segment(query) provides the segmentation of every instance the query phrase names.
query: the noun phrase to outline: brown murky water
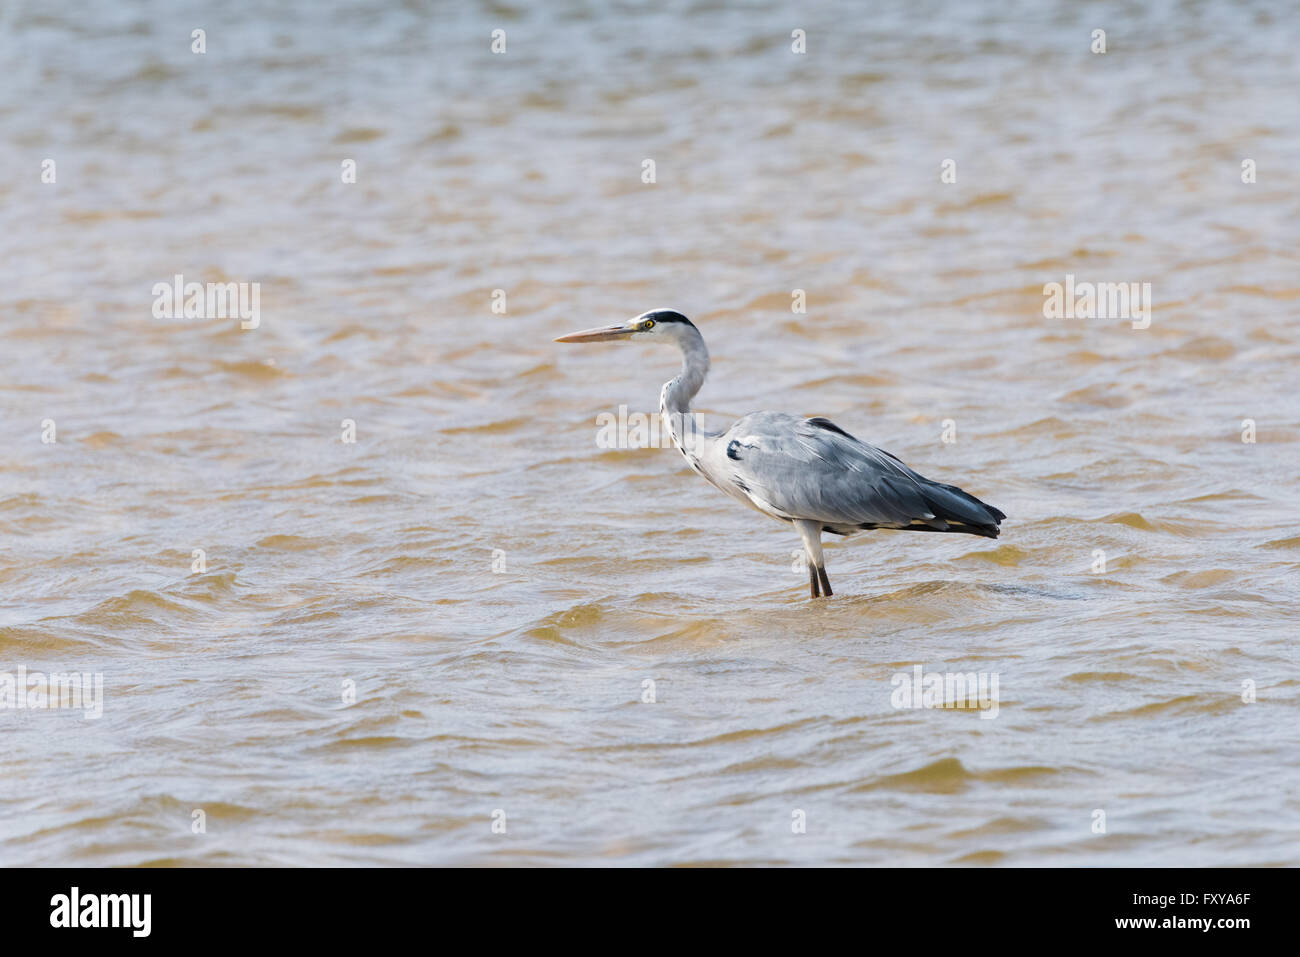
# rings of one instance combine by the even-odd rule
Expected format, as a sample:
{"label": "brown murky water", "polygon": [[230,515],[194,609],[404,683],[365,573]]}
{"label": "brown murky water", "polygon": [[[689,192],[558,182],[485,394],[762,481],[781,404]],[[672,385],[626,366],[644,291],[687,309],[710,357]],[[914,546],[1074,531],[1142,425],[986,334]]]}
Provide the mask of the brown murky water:
{"label": "brown murky water", "polygon": [[[103,713],[11,707],[0,712],[7,760],[0,791],[0,861],[6,864],[738,863],[1255,865],[1300,863],[1298,658],[1300,437],[1298,15],[1264,3],[908,3],[795,11],[781,4],[476,4],[119,2],[60,8],[21,0],[2,16],[0,303],[6,372],[0,390],[0,671],[100,673]],[[676,452],[598,447],[597,415],[651,410],[677,359],[649,348],[553,346],[554,335],[671,305],[696,319],[715,357],[699,406],[712,425],[760,407],[827,416],[934,478],[960,484],[1009,513],[1001,539],[877,532],[828,548],[834,599],[809,603],[790,530],[733,504],[684,468]],[[1045,318],[1043,285],[1077,281],[1151,283],[1151,321]],[[893,678],[914,668],[998,676],[997,712],[895,708]],[[185,281],[260,283],[260,321],[155,317],[153,285]]]}

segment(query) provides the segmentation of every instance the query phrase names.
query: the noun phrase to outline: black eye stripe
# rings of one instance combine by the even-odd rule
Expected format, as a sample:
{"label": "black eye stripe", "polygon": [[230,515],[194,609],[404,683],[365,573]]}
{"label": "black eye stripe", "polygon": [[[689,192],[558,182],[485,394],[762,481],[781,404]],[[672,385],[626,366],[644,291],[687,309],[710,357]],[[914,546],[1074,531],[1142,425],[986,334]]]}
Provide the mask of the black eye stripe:
{"label": "black eye stripe", "polygon": [[693,324],[688,318],[681,314],[670,310],[663,310],[654,312],[644,317],[647,321],[653,321],[659,323],[680,323],[689,326],[693,326]]}

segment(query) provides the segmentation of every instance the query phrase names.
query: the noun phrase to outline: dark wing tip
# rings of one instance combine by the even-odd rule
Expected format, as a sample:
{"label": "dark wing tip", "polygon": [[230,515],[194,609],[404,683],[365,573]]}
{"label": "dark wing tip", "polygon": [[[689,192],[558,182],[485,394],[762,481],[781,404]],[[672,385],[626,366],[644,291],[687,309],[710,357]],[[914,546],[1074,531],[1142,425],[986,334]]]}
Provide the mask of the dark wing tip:
{"label": "dark wing tip", "polygon": [[996,539],[1000,532],[999,525],[1006,517],[1002,511],[955,486],[932,482],[921,485],[922,495],[927,505],[938,519],[949,523],[951,531],[968,533]]}

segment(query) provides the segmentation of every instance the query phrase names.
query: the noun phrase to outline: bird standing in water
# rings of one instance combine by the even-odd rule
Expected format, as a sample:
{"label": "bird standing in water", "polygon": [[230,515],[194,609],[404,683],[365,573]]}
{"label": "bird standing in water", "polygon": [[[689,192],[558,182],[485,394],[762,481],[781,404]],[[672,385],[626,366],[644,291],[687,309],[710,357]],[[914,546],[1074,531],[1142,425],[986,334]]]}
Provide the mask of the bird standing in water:
{"label": "bird standing in water", "polygon": [[765,411],[746,414],[722,434],[701,430],[689,407],[709,371],[709,356],[701,334],[688,318],[674,310],[650,310],[627,323],[564,335],[555,342],[599,342],[625,339],[676,345],[684,357],[681,372],[662,387],[660,411],[674,443],[693,469],[721,491],[773,518],[792,524],[800,535],[807,553],[811,598],[833,595],[823,560],[822,532],[846,536],[877,528],[973,534],[996,539],[1005,514],[957,487],[934,482],[913,471],[891,454],[862,442],[823,417],[805,418],[785,413]]}

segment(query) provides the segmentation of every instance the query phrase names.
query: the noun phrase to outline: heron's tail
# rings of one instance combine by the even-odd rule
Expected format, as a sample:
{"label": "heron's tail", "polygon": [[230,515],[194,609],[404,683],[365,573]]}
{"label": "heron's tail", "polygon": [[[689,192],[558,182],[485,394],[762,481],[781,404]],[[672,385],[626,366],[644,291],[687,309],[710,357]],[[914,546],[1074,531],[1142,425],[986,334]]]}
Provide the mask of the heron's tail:
{"label": "heron's tail", "polygon": [[1007,517],[1003,512],[957,487],[926,480],[918,484],[923,499],[937,521],[930,525],[915,524],[908,526],[909,530],[950,532],[972,534],[996,539],[1000,532],[999,523]]}

